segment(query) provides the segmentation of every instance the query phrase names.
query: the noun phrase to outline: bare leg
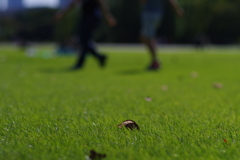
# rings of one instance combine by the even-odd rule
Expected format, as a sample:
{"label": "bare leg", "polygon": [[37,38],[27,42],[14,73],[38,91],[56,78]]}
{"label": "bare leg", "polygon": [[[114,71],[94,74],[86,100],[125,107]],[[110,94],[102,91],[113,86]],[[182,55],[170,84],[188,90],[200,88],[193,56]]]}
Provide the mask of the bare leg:
{"label": "bare leg", "polygon": [[142,43],[145,44],[149,51],[151,56],[152,62],[156,62],[157,60],[157,46],[156,39],[152,38],[147,38],[143,36],[141,38]]}
{"label": "bare leg", "polygon": [[156,39],[154,38],[149,38],[142,36],[141,39],[142,43],[145,44],[149,51],[151,58],[151,63],[149,67],[148,66],[148,70],[157,70],[161,67],[159,61],[158,63],[157,52],[157,46]]}

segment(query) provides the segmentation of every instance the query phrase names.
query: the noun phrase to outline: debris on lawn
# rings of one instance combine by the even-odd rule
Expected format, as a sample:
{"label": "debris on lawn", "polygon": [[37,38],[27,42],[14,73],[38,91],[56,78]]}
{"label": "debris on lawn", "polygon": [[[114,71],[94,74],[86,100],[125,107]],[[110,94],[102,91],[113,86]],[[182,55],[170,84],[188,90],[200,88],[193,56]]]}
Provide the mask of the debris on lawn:
{"label": "debris on lawn", "polygon": [[198,78],[199,76],[198,72],[194,71],[190,73],[190,76],[193,78]]}
{"label": "debris on lawn", "polygon": [[222,89],[223,88],[223,84],[218,82],[215,82],[215,84],[214,82],[212,86],[217,89]]}
{"label": "debris on lawn", "polygon": [[162,91],[167,91],[169,89],[167,85],[162,85],[161,88]]}
{"label": "debris on lawn", "polygon": [[152,100],[152,98],[148,97],[145,98],[146,101],[151,102]]}
{"label": "debris on lawn", "polygon": [[106,154],[102,154],[95,152],[97,151],[91,150],[90,151],[90,155],[88,156],[86,156],[86,160],[101,160],[101,159],[106,157]]}
{"label": "debris on lawn", "polygon": [[128,129],[132,130],[135,129],[140,130],[139,125],[138,127],[137,123],[132,120],[126,120],[124,121],[117,126],[120,128],[122,128],[124,126]]}
{"label": "debris on lawn", "polygon": [[227,145],[228,143],[227,139],[224,139],[224,141]]}

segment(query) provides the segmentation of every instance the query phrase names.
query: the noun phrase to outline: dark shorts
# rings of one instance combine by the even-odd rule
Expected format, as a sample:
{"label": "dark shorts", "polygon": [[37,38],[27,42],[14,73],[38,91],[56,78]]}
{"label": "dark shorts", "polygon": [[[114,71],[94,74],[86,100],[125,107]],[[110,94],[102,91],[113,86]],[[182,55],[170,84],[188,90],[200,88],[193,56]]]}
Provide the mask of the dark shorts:
{"label": "dark shorts", "polygon": [[142,24],[141,31],[141,35],[148,38],[152,38],[156,37],[156,33],[159,26],[161,22],[162,18],[162,13],[160,12],[142,12],[141,19],[142,22],[140,23]]}

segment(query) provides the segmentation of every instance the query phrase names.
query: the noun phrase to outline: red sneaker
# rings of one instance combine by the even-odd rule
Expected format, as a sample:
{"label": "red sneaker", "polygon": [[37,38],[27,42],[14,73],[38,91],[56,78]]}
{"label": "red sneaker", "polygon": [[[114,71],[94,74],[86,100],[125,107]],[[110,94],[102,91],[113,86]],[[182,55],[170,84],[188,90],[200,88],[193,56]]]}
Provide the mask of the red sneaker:
{"label": "red sneaker", "polygon": [[161,66],[159,62],[158,61],[154,61],[148,68],[148,70],[157,70],[161,68]]}

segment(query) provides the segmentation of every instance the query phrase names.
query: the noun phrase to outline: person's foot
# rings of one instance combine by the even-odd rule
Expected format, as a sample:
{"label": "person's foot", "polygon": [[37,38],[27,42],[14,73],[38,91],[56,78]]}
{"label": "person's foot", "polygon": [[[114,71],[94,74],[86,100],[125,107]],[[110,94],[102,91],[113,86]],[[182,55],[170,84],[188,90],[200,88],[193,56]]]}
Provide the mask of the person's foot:
{"label": "person's foot", "polygon": [[106,55],[102,55],[99,59],[100,66],[103,67],[106,65],[107,56]]}
{"label": "person's foot", "polygon": [[155,62],[150,63],[152,64],[146,69],[151,70],[157,70],[161,68],[161,64],[157,61],[153,61]]}

